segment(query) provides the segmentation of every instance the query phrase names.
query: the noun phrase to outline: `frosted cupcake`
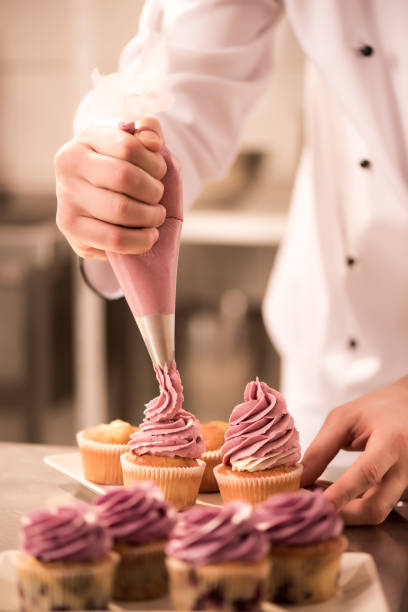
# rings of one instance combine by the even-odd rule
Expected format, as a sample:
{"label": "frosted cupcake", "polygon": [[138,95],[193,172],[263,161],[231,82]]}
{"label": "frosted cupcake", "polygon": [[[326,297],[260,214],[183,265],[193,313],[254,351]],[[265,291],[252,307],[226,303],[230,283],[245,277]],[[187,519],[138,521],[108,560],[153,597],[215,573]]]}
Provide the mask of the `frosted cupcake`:
{"label": "frosted cupcake", "polygon": [[270,543],[271,570],[269,588],[269,599],[274,601],[298,604],[306,604],[326,600],[335,593],[340,567],[341,556],[346,547],[347,541],[342,535],[343,522],[333,506],[319,490],[313,493],[301,492],[274,496],[258,507],[254,515],[258,528],[264,532]]}
{"label": "frosted cupcake", "polygon": [[200,488],[200,492],[206,493],[215,492],[219,490],[217,482],[214,475],[214,468],[222,462],[222,455],[221,448],[224,442],[224,435],[228,427],[228,423],[224,421],[215,420],[204,424],[200,424],[201,435],[204,441],[206,451],[201,457],[206,465]]}
{"label": "frosted cupcake", "polygon": [[108,424],[102,424],[80,431],[77,435],[77,441],[80,451],[84,472],[86,479],[99,484],[116,485],[123,484],[123,479],[120,459],[120,455],[129,450],[129,439],[131,434],[138,430],[138,428],[118,419]]}
{"label": "frosted cupcake", "polygon": [[146,406],[145,417],[138,432],[132,434],[130,442],[131,451],[121,456],[124,484],[128,485],[135,481],[146,480],[153,481],[163,490],[165,498],[179,510],[195,504],[206,463],[199,459],[205,450],[204,442],[200,434],[200,426],[197,418],[182,408],[184,397],[179,373],[174,362],[169,366],[164,368],[155,367],[161,393]]}
{"label": "frosted cupcake", "polygon": [[224,503],[235,499],[239,499],[255,504],[264,501],[273,493],[293,491],[299,489],[303,466],[297,463],[300,458],[299,434],[295,427],[292,416],[288,413],[286,403],[282,395],[257,378],[245,387],[244,402],[235,407],[231,415],[222,450],[223,456],[223,464],[216,467],[214,471]]}
{"label": "frosted cupcake", "polygon": [[251,505],[240,502],[234,502],[222,507],[194,507],[182,513],[172,535],[166,550],[167,556],[166,563],[169,573],[171,599],[175,610],[238,610],[255,612],[260,610],[260,605],[265,593],[269,573],[268,544],[264,534],[258,530],[253,518]]}
{"label": "frosted cupcake", "polygon": [[168,583],[164,560],[164,549],[171,531],[176,523],[176,511],[164,499],[162,491],[151,482],[139,482],[127,489],[122,487],[112,489],[96,501],[95,508],[101,523],[114,540],[114,549],[120,557],[114,584],[114,599],[120,600],[135,601],[159,598],[167,593]]}
{"label": "frosted cupcake", "polygon": [[22,549],[15,561],[18,578],[18,592],[21,610],[33,612],[44,612],[48,610],[82,610],[105,609],[110,602],[114,570],[119,556],[110,551],[112,540],[105,528],[98,523],[95,513],[91,512],[89,507],[84,504],[77,507],[60,507],[55,512],[45,511],[30,512],[23,520],[22,533]]}

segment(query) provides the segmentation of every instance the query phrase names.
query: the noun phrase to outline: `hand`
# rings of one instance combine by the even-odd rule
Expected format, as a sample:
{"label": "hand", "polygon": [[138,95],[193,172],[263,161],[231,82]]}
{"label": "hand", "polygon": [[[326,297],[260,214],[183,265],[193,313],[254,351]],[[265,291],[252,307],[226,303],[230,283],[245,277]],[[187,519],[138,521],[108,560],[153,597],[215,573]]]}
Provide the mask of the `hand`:
{"label": "hand", "polygon": [[323,492],[341,512],[347,524],[355,525],[364,524],[379,524],[386,518],[393,506],[401,497],[408,484],[408,376],[392,384],[336,408],[330,412],[319,432],[307,450],[303,458],[304,468],[302,479],[302,487],[313,483],[321,474],[340,449],[364,451],[350,468],[334,483]]}
{"label": "hand", "polygon": [[167,169],[165,161],[160,152],[164,142],[159,122],[153,118],[147,118],[140,123],[136,134],[132,135],[117,128],[98,127],[87,130],[66,144],[57,152],[55,160],[57,204],[57,225],[77,254],[85,258],[106,259],[105,251],[132,254],[142,253],[150,250],[159,237],[158,227],[165,221],[166,210],[160,203],[164,188],[161,179],[165,176]]}

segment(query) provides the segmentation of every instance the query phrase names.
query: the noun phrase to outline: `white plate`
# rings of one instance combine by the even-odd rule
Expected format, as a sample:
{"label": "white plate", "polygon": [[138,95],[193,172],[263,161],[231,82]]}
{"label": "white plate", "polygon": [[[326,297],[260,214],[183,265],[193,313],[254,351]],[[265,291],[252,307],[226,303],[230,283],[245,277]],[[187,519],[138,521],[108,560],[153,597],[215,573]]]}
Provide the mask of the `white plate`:
{"label": "white plate", "polygon": [[[108,490],[113,487],[109,485],[103,485],[94,483],[86,479],[84,475],[83,470],[80,453],[78,452],[74,452],[70,453],[58,454],[44,457],[44,462],[48,465],[77,481],[99,495],[103,495]],[[197,503],[204,505],[217,506],[222,505],[220,494],[214,493],[208,493],[206,494],[200,494]]]}
{"label": "white plate", "polygon": [[[375,564],[371,556],[365,553],[353,553],[345,552],[342,558],[340,581],[336,595],[327,602],[304,606],[278,606],[267,603],[263,603],[263,612],[276,612],[284,610],[291,610],[298,612],[359,612],[389,612]],[[87,480],[83,473],[81,458],[79,452],[46,456],[44,460],[46,464],[72,478],[99,495],[104,494],[110,487],[106,485],[98,485]],[[137,604],[112,604],[110,610],[158,611],[172,610],[168,598]],[[221,499],[219,494],[200,494],[197,503],[207,505],[221,505]]]}

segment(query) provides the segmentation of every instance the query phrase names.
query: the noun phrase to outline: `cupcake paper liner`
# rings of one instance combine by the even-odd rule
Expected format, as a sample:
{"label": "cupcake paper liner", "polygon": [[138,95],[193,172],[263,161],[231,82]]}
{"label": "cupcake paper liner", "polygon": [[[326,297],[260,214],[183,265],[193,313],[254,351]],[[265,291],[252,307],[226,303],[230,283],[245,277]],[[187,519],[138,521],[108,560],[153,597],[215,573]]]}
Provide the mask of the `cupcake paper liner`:
{"label": "cupcake paper liner", "polygon": [[166,541],[158,541],[135,546],[129,545],[117,545],[113,548],[118,554],[120,558],[115,577],[113,593],[113,599],[121,601],[137,601],[148,600],[163,597],[168,591],[168,581],[165,563],[165,555],[164,550]]}
{"label": "cupcake paper liner", "polygon": [[268,558],[257,562],[236,562],[191,566],[177,559],[168,557],[166,561],[170,582],[170,594],[174,610],[248,610],[255,612],[261,609],[261,602],[266,594],[267,584],[270,567]]}
{"label": "cupcake paper liner", "polygon": [[218,464],[222,463],[222,453],[220,449],[213,451],[207,451],[200,457],[205,463],[206,465],[199,491],[203,493],[207,493],[218,492],[219,490],[218,484],[214,475],[214,469]]}
{"label": "cupcake paper liner", "polygon": [[86,439],[82,430],[77,435],[77,441],[80,451],[84,472],[86,479],[99,484],[115,485],[119,485],[123,484],[123,479],[120,461],[120,455],[128,451],[130,447],[126,444],[114,444],[97,442],[92,440]]}
{"label": "cupcake paper liner", "polygon": [[178,467],[154,467],[136,464],[129,460],[131,453],[127,453],[121,456],[121,463],[122,467],[124,484],[127,486],[136,481],[145,480],[151,481],[161,488],[167,501],[171,503],[179,510],[194,505],[196,501],[201,481],[205,468],[205,462],[197,458],[198,466]]}
{"label": "cupcake paper liner", "polygon": [[15,561],[15,565],[17,573],[17,585],[20,609],[31,612],[46,612],[50,610],[81,610],[106,609],[111,597],[114,573],[115,567],[119,559],[117,554],[111,552],[99,560],[89,562],[66,562],[64,567],[64,562],[41,562],[31,556],[23,554],[18,555]]}
{"label": "cupcake paper liner", "polygon": [[268,587],[268,597],[270,601],[294,604],[308,604],[326,600],[334,595],[338,581],[341,557],[347,545],[347,540],[343,537],[339,537],[332,540],[323,541],[316,544],[301,546],[278,546],[271,548],[270,554],[271,566]]}
{"label": "cupcake paper liner", "polygon": [[285,492],[293,492],[299,489],[303,466],[297,463],[293,470],[278,472],[270,474],[242,477],[237,476],[232,470],[227,472],[221,471],[222,465],[218,466],[214,469],[214,474],[218,483],[223,503],[225,503],[235,500],[240,500],[248,502],[255,505],[264,501],[273,494]]}

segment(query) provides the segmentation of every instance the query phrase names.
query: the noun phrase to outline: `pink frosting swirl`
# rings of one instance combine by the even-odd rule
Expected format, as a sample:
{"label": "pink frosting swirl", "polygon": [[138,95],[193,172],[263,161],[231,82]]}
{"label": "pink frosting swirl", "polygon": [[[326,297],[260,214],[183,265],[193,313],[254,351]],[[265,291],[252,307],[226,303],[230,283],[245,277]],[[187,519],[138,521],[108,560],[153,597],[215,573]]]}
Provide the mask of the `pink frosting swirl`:
{"label": "pink frosting swirl", "polygon": [[299,434],[294,425],[293,417],[288,413],[285,400],[281,394],[257,378],[256,381],[249,382],[246,387],[244,395],[244,402],[236,406],[232,412],[225,436],[225,442],[222,448],[224,465],[230,465],[237,461],[250,458],[269,458],[268,468],[272,465],[292,465],[299,461],[300,455]]}
{"label": "pink frosting swirl", "polygon": [[147,542],[167,539],[176,522],[177,511],[165,501],[162,491],[151,482],[139,482],[128,488],[120,487],[112,488],[95,502],[95,508],[101,523],[112,537],[115,543],[124,543],[137,545]]}
{"label": "pink frosting swirl", "polygon": [[302,492],[279,494],[272,496],[265,502],[257,508],[254,514],[258,528],[266,534],[271,544],[296,545],[303,545],[337,537],[343,532],[343,521],[333,506],[319,489],[312,493]]}
{"label": "pink frosting swirl", "polygon": [[166,550],[167,554],[192,565],[197,565],[237,561],[246,562],[257,561],[265,557],[268,551],[268,542],[263,533],[257,529],[254,519],[251,506],[242,502],[232,502],[222,507],[205,507],[195,506],[182,513],[174,530]]}
{"label": "pink frosting swirl", "polygon": [[130,435],[130,445],[132,452],[139,455],[148,454],[171,457],[198,458],[205,452],[205,444],[200,434],[200,427],[198,419],[193,415],[182,408],[182,404],[184,400],[183,389],[178,371],[174,361],[164,368],[156,367],[155,369],[160,388],[160,395],[146,404],[145,417],[138,431]]}
{"label": "pink frosting swirl", "polygon": [[22,550],[42,561],[85,561],[99,558],[106,554],[112,545],[112,539],[104,527],[98,521],[96,515],[87,504],[79,504],[71,507],[60,507],[55,511],[34,511],[24,517],[22,523]]}

